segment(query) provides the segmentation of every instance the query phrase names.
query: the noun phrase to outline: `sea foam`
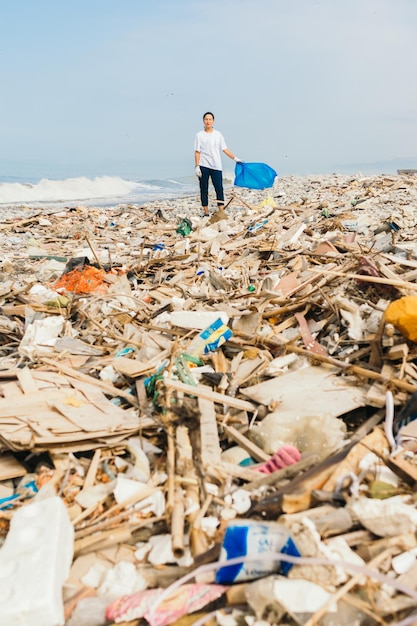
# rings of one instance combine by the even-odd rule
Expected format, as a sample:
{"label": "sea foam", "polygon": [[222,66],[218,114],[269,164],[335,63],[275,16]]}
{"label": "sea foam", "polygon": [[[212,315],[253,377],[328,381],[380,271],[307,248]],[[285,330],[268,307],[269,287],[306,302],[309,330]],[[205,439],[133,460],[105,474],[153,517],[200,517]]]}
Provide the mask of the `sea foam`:
{"label": "sea foam", "polygon": [[91,179],[85,177],[71,178],[60,180],[43,179],[35,184],[25,183],[0,183],[0,204],[12,204],[25,203],[30,204],[39,202],[54,203],[70,201],[79,201],[99,199],[124,197],[136,191],[157,190],[157,186],[125,180],[119,177],[102,176]]}

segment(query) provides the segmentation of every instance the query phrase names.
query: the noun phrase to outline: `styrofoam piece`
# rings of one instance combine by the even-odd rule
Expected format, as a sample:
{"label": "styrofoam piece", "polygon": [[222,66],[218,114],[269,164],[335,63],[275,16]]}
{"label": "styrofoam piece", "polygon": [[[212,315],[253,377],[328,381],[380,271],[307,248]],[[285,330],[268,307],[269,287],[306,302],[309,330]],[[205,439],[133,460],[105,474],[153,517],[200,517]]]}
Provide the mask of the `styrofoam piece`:
{"label": "styrofoam piece", "polygon": [[349,504],[349,508],[358,519],[362,525],[376,535],[382,537],[396,536],[401,534],[414,533],[417,525],[417,512],[413,505],[405,503],[400,495],[382,500],[374,499],[363,497]]}
{"label": "styrofoam piece", "polygon": [[117,503],[120,503],[136,495],[140,496],[143,492],[144,496],[149,493],[149,487],[144,483],[137,480],[126,478],[122,475],[118,475],[115,485],[114,492],[114,496]]}
{"label": "styrofoam piece", "polygon": [[184,555],[179,558],[175,557],[172,550],[172,538],[170,534],[163,534],[159,535],[155,535],[150,538],[148,543],[152,546],[152,548],[148,555],[148,560],[153,566],[163,565],[171,563],[175,563],[181,566],[189,567],[193,563],[193,559],[189,548],[186,544]]}
{"label": "styrofoam piece", "polygon": [[202,330],[212,325],[217,320],[220,318],[223,324],[227,324],[229,320],[229,316],[226,312],[218,311],[172,311],[170,315],[170,320],[171,324],[182,328],[196,329],[200,329]]}
{"label": "styrofoam piece", "polygon": [[110,602],[116,600],[122,596],[139,592],[144,590],[147,586],[146,579],[142,576],[133,563],[125,561],[120,561],[112,568],[106,571],[103,580],[98,589],[98,594],[105,597]]}
{"label": "styrofoam piece", "polygon": [[32,359],[35,354],[44,356],[50,354],[57,338],[62,331],[66,320],[60,315],[55,316],[49,316],[43,319],[37,320],[27,326],[25,333],[20,343],[18,350],[19,354]]}
{"label": "styrofoam piece", "polygon": [[408,551],[400,554],[392,558],[392,567],[396,574],[400,575],[404,574],[410,570],[416,561],[416,555],[412,551]]}
{"label": "styrofoam piece", "polygon": [[251,493],[243,488],[239,488],[231,494],[226,494],[225,499],[226,504],[235,510],[237,514],[241,515],[246,512],[250,509],[252,504],[251,497]]}
{"label": "styrofoam piece", "polygon": [[[284,578],[276,577],[274,585],[274,599],[278,600],[280,604],[295,614],[304,613],[310,614],[320,610],[323,605],[327,603],[331,596],[329,592],[319,585],[307,580],[289,580]],[[336,603],[332,603],[327,610],[330,612],[336,612],[337,608]]]}
{"label": "styrofoam piece", "polygon": [[43,500],[31,503],[16,511],[12,519],[8,535],[0,551],[0,609],[1,623],[10,626],[62,626],[65,622],[62,589],[70,570],[73,556],[74,532],[66,507],[59,497],[54,496]]}

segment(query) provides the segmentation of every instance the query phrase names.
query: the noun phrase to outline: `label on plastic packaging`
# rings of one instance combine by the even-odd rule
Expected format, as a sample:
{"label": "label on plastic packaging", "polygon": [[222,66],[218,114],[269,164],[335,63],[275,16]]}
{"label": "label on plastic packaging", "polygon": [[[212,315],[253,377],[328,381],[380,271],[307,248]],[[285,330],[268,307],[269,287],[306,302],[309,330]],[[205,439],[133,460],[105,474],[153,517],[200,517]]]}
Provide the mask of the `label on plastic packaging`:
{"label": "label on plastic packaging", "polygon": [[230,328],[223,323],[222,319],[219,318],[212,324],[204,330],[196,337],[191,342],[187,348],[187,354],[194,356],[200,356],[215,350],[226,342],[233,334]]}
{"label": "label on plastic packaging", "polygon": [[[221,552],[220,560],[249,556],[264,555],[275,553],[280,553],[295,556],[301,556],[291,537],[289,530],[281,524],[274,522],[253,522],[249,520],[236,520],[228,525],[224,537]],[[291,568],[293,564],[270,559],[264,558],[258,561],[252,559],[233,565],[221,567],[216,573],[216,583],[223,584],[252,580],[278,572],[286,575]]]}

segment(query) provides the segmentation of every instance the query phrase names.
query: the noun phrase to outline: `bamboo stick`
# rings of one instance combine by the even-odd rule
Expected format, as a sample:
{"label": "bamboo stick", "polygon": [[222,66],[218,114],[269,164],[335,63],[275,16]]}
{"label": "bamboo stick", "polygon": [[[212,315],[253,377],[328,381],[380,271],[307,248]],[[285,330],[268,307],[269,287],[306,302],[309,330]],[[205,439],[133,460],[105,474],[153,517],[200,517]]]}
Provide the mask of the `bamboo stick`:
{"label": "bamboo stick", "polygon": [[172,550],[175,557],[180,559],[184,554],[184,513],[185,509],[184,504],[183,491],[181,486],[176,485],[174,492],[174,501],[171,519],[171,534]]}

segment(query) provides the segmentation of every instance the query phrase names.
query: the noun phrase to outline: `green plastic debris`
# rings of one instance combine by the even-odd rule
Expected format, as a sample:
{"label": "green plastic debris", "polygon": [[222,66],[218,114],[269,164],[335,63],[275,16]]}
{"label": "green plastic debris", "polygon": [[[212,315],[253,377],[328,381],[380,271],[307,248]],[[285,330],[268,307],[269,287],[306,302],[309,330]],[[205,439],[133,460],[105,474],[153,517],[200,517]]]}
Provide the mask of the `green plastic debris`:
{"label": "green plastic debris", "polygon": [[52,299],[45,303],[48,306],[60,308],[61,307],[65,307],[67,306],[69,302],[69,298],[63,295],[58,295],[58,296]]}
{"label": "green plastic debris", "polygon": [[191,221],[187,218],[182,218],[184,219],[179,220],[178,225],[176,229],[176,233],[177,233],[184,237],[189,235],[192,231],[192,225]]}
{"label": "green plastic debris", "polygon": [[196,366],[199,367],[203,365],[204,365],[203,361],[198,357],[184,353],[182,353],[182,357],[186,362],[191,363]]}
{"label": "green plastic debris", "polygon": [[256,287],[253,285],[249,285],[247,289],[248,291],[248,292],[252,293],[256,291]]}
{"label": "green plastic debris", "polygon": [[179,377],[183,383],[193,386],[196,386],[196,383],[190,372],[190,370],[186,360],[184,357],[186,355],[182,354],[175,359],[175,365],[176,371]]}
{"label": "green plastic debris", "polygon": [[160,413],[164,413],[164,407],[160,404],[159,399],[159,394],[157,386],[158,381],[163,380],[164,376],[164,371],[166,368],[168,363],[166,362],[159,367],[156,373],[148,377],[144,380],[144,384],[147,396],[152,399],[152,403],[155,409]]}
{"label": "green plastic debris", "polygon": [[375,480],[370,483],[368,488],[369,492],[369,497],[375,499],[385,499],[393,497],[398,494],[398,489],[391,484],[383,482],[384,481]]}

